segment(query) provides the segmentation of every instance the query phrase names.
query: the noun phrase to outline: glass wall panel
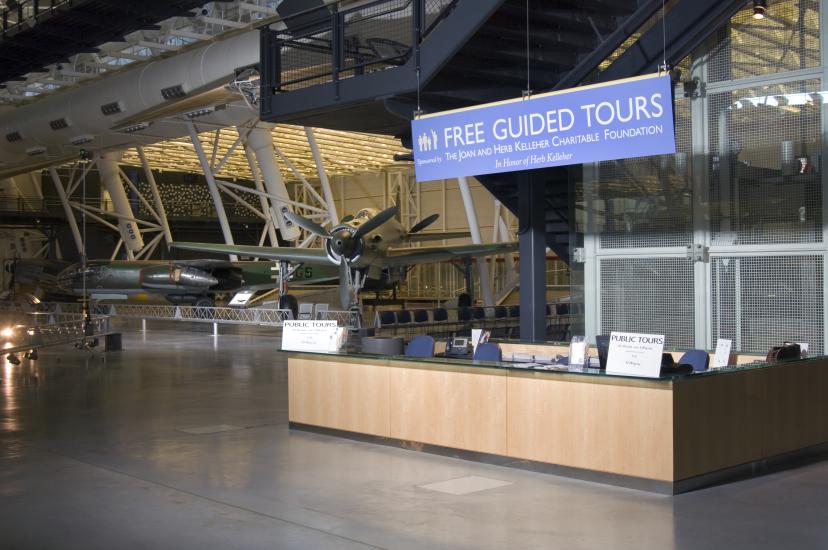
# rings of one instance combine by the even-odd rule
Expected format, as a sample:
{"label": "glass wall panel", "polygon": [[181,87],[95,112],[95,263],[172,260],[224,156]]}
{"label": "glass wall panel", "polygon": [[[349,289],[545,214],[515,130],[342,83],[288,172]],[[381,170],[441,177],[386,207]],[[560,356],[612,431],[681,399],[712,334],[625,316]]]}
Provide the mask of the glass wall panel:
{"label": "glass wall panel", "polygon": [[760,20],[754,19],[751,4],[746,1],[746,7],[731,19],[730,23],[716,31],[716,44],[710,52],[708,70],[708,82],[719,82],[796,70],[818,67],[820,62],[819,34],[820,30],[819,11],[819,0],[769,0],[766,18]]}
{"label": "glass wall panel", "polygon": [[719,257],[712,259],[711,295],[713,339],[724,338],[733,340],[735,350],[764,351],[787,340],[809,343],[810,354],[822,354],[824,350],[823,295],[823,255],[798,255],[794,256]]}
{"label": "glass wall panel", "polygon": [[598,188],[598,199],[603,206],[603,222],[599,221],[600,243],[601,248],[628,248],[676,246],[688,246],[692,238],[692,191],[690,164],[692,127],[689,98],[677,98],[674,105],[677,154],[625,159],[599,163]]}
{"label": "glass wall panel", "polygon": [[600,261],[601,315],[601,334],[608,334],[612,331],[623,331],[666,335],[669,347],[690,348],[694,346],[694,305],[693,262],[684,258],[605,258]]}
{"label": "glass wall panel", "polygon": [[821,125],[822,96],[818,92],[820,88],[819,80],[811,80],[761,86],[713,94],[709,98],[709,138],[712,162],[710,183],[712,238],[713,245],[732,245],[822,242]]}

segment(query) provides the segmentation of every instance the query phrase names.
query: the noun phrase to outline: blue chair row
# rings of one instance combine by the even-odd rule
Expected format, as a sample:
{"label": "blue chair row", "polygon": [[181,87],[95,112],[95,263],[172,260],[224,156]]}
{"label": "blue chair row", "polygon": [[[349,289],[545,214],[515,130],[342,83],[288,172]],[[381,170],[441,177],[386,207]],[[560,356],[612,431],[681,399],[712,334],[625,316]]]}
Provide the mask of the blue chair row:
{"label": "blue chair row", "polygon": [[401,310],[394,311],[388,310],[378,312],[378,318],[379,326],[388,326],[429,323],[430,319],[433,322],[442,322],[448,320],[448,311],[444,308],[431,309],[431,318],[427,309]]}

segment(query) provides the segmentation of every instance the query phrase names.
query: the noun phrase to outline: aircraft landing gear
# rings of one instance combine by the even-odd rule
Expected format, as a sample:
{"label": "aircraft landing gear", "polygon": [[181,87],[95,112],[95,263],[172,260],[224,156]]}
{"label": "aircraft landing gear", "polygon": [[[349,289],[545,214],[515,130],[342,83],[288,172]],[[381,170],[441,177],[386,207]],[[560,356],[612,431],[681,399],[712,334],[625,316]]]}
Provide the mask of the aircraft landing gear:
{"label": "aircraft landing gear", "polygon": [[197,298],[193,304],[195,317],[201,319],[208,319],[213,317],[212,310],[215,306],[215,302],[212,298],[205,296]]}
{"label": "aircraft landing gear", "polygon": [[280,295],[279,302],[279,309],[286,309],[291,311],[294,319],[298,319],[298,301],[296,297],[292,295],[288,294]]}

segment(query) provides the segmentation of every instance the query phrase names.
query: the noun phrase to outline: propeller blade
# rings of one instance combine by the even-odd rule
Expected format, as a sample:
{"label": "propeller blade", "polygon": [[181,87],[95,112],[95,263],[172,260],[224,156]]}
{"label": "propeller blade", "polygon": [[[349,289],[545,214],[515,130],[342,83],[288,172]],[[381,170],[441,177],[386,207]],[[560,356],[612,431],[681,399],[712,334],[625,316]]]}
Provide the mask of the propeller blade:
{"label": "propeller blade", "polygon": [[396,215],[398,211],[398,207],[396,205],[382,211],[359,227],[352,238],[357,241],[366,234],[376,229],[388,221]]}
{"label": "propeller blade", "polygon": [[340,281],[339,294],[341,305],[343,311],[347,310],[350,306],[350,268],[345,258],[343,257],[340,262],[339,277]]}
{"label": "propeller blade", "polygon": [[439,218],[439,214],[435,213],[420,221],[416,224],[410,229],[409,234],[417,233],[417,232],[421,231],[435,222]]}
{"label": "propeller blade", "polygon": [[289,220],[315,235],[325,238],[330,238],[331,234],[325,228],[318,224],[293,212],[289,211],[284,214]]}

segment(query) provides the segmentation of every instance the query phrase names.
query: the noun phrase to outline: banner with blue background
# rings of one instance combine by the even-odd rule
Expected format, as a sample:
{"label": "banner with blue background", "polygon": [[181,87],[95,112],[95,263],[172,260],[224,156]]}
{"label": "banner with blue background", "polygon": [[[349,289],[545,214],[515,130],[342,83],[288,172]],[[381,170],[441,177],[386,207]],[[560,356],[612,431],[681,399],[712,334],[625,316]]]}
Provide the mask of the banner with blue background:
{"label": "banner with blue background", "polygon": [[671,78],[667,75],[653,75],[595,85],[427,115],[412,121],[412,132],[416,180],[421,181],[532,169],[616,159],[675,153],[675,144]]}

